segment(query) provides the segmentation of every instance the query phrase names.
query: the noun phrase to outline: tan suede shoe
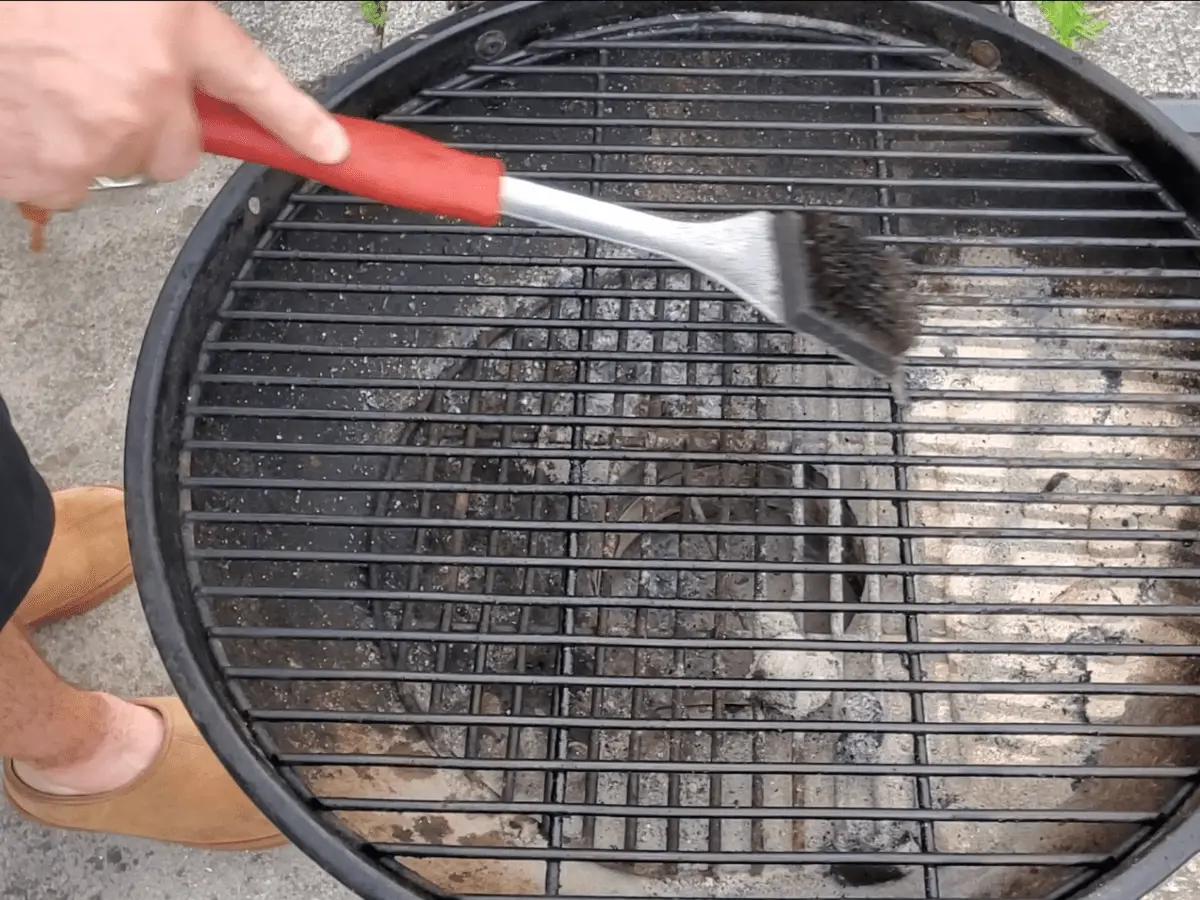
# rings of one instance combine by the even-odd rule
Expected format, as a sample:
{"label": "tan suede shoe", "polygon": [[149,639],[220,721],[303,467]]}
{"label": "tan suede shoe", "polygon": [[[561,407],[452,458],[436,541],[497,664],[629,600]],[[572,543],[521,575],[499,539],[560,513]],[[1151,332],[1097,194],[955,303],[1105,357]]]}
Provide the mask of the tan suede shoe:
{"label": "tan suede shoe", "polygon": [[16,622],[27,629],[87,612],[114,596],[132,582],[132,568],[124,509],[124,494],[120,488],[109,486],[87,486],[58,491],[53,496],[56,515],[55,529],[41,573],[14,616]]}
{"label": "tan suede shoe", "polygon": [[26,786],[14,772],[11,762],[5,763],[3,791],[16,810],[31,820],[52,827],[143,838],[213,850],[263,850],[286,844],[284,836],[262,815],[234,781],[204,741],[178,698],[154,698],[133,701],[158,712],[164,720],[165,737],[161,753],[148,770],[127,786],[104,794],[63,797],[44,793]]}

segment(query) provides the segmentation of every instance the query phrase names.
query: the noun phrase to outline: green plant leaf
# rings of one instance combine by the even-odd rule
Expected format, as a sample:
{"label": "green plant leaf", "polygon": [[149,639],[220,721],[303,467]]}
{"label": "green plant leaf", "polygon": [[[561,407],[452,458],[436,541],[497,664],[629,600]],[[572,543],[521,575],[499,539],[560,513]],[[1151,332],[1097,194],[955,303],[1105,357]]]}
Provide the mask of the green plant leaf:
{"label": "green plant leaf", "polygon": [[1057,41],[1070,49],[1076,49],[1081,40],[1095,40],[1109,26],[1107,22],[1086,9],[1084,0],[1074,0],[1074,2],[1055,2],[1055,0],[1037,0],[1037,7],[1050,26],[1051,32]]}
{"label": "green plant leaf", "polygon": [[1109,23],[1105,20],[1093,18],[1080,25],[1079,31],[1082,38],[1089,40],[1093,40],[1100,36],[1106,29]]}
{"label": "green plant leaf", "polygon": [[359,6],[361,14],[367,23],[377,28],[383,28],[386,23],[387,5],[386,0],[360,0]]}

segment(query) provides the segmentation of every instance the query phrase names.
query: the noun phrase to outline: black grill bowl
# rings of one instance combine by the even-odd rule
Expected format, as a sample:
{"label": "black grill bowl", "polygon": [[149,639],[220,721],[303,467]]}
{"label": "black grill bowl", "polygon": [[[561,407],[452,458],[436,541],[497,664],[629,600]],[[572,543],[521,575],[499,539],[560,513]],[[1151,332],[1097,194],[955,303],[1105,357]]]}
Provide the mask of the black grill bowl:
{"label": "black grill bowl", "polygon": [[1200,164],[1189,139],[1118,82],[1017,24],[975,3],[608,2],[482,3],[373,57],[331,92],[331,108],[392,121],[505,160],[515,174],[681,217],[797,207],[827,210],[915,260],[927,313],[901,407],[885,385],[769,324],[698,276],[614,247],[510,223],[487,230],[388,209],[252,166],[237,172],[189,237],[153,313],[134,382],[127,447],[128,508],[138,583],[166,667],[208,739],[249,793],[301,848],[368,900],[435,894],[718,897],[1139,898],[1200,848],[1193,789],[1200,769],[1200,692],[1193,612],[1197,452]]}

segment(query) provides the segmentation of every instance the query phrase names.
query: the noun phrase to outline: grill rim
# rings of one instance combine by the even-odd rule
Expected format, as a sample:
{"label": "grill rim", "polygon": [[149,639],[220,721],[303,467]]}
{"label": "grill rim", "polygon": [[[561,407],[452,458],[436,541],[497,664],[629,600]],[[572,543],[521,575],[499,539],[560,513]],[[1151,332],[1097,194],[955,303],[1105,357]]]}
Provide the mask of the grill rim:
{"label": "grill rim", "polygon": [[[185,334],[179,329],[202,296],[224,295],[251,259],[250,253],[305,180],[255,165],[242,165],[221,189],[190,233],[167,276],[148,321],[133,379],[127,417],[125,455],[126,511],[136,582],[151,633],[169,676],[202,734],[246,793],[298,848],[364,900],[454,897],[401,866],[384,868],[363,850],[364,842],[331,820],[316,817],[254,742],[248,723],[236,714],[237,702],[205,635],[187,578],[174,491],[157,491],[158,484],[179,484],[178,462],[183,435],[170,433],[179,419],[159,415],[171,379],[179,379],[181,405],[199,359],[194,347],[213,320],[192,320],[201,327]],[[1036,87],[1042,97],[1066,108],[1129,154],[1191,217],[1200,218],[1200,154],[1194,140],[1154,105],[1108,73],[1029,28],[977,2],[910,0],[898,22],[895,3],[688,0],[685,12],[761,11],[840,21],[937,46],[965,59],[972,40],[990,40],[1010,62],[1002,70]],[[463,62],[463,55],[446,52],[471,45],[493,27],[509,26],[512,37],[522,43],[549,24],[569,32],[661,14],[667,4],[646,0],[592,4],[583,24],[549,0],[486,0],[441,19],[388,46],[324,85],[319,101],[334,112],[371,117],[383,114]],[[1196,793],[1113,869],[1081,887],[1073,900],[1127,900],[1150,893],[1200,850],[1200,791]],[[414,60],[423,66],[403,71]]]}

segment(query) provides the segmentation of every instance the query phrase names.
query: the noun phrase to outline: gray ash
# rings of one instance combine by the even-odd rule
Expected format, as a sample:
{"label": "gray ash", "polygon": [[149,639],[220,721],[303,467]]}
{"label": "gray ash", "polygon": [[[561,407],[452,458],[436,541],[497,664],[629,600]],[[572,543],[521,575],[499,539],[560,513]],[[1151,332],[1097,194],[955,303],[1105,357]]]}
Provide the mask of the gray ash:
{"label": "gray ash", "polygon": [[808,263],[812,289],[812,311],[848,330],[887,354],[897,357],[906,353],[915,343],[920,331],[920,311],[915,292],[915,274],[909,262],[893,248],[866,241],[850,226],[836,221],[824,214],[809,214],[805,225]]}

